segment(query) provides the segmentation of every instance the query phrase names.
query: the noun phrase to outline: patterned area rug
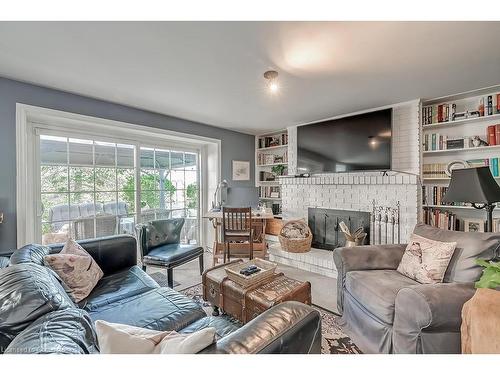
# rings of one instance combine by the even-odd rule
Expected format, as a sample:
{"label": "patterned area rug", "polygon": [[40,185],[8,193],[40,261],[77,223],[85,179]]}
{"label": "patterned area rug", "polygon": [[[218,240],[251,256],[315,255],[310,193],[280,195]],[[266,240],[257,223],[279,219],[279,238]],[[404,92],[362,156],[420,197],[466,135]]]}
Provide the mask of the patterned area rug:
{"label": "patterned area rug", "polygon": [[[164,287],[168,287],[168,281],[166,273],[158,272],[153,272],[155,273],[151,273],[150,275],[159,285]],[[174,280],[173,285],[174,288],[180,285],[180,283],[179,283]]]}
{"label": "patterned area rug", "polygon": [[[322,319],[322,354],[360,354],[361,352],[351,340],[348,336],[344,334],[339,324],[340,317],[328,311],[316,306],[313,306],[320,312]],[[199,284],[181,291],[179,291],[196,302],[210,315],[212,311],[211,305],[207,302],[203,300],[202,285]],[[222,315],[228,319],[232,318]]]}

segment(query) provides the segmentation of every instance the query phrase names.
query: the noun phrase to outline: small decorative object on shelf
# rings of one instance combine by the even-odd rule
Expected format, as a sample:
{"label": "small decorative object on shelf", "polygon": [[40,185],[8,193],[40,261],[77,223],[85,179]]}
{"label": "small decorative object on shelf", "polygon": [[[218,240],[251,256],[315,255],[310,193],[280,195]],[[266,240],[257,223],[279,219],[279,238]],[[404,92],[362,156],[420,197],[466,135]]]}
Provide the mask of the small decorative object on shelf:
{"label": "small decorative object on shelf", "polygon": [[479,136],[473,136],[471,141],[474,148],[475,147],[489,146],[489,145],[486,141],[482,140]]}
{"label": "small decorative object on shelf", "polygon": [[465,168],[469,167],[469,165],[466,161],[462,160],[454,160],[450,162],[449,162],[446,167],[445,172],[448,177],[451,177],[452,171],[452,170],[456,169]]}

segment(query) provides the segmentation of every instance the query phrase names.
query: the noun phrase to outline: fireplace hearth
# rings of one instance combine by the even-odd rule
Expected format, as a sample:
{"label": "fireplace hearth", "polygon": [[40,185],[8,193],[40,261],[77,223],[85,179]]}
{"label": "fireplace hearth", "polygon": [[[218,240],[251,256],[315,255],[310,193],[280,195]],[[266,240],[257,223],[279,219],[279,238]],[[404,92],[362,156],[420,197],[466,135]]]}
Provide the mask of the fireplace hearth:
{"label": "fireplace hearth", "polygon": [[313,235],[312,247],[327,250],[333,250],[338,247],[345,246],[345,235],[340,231],[339,223],[343,221],[352,233],[359,227],[363,227],[367,235],[364,244],[370,244],[370,212],[320,208],[308,208],[308,224]]}

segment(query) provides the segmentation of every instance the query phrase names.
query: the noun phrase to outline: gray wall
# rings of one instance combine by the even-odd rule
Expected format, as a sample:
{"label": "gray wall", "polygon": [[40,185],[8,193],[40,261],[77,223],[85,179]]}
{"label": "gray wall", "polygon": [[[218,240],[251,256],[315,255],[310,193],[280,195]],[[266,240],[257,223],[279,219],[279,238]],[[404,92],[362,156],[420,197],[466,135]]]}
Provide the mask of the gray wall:
{"label": "gray wall", "polygon": [[[21,103],[108,119],[214,138],[222,140],[222,178],[229,180],[231,198],[231,202],[247,202],[250,194],[253,201],[257,201],[257,193],[254,187],[254,137],[248,135],[194,122],[90,98],[7,79],[0,77],[0,211],[4,211],[4,223],[0,225],[0,253],[7,252],[16,248],[16,146],[16,103]],[[231,170],[232,160],[250,160],[252,169],[250,181],[231,181]]]}

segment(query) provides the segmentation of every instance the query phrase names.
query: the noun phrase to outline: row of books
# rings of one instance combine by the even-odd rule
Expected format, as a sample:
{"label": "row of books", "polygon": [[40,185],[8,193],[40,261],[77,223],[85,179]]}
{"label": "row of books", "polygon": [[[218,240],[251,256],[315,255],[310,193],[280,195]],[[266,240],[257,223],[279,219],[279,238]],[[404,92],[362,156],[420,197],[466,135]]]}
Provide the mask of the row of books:
{"label": "row of books", "polygon": [[438,123],[454,121],[462,119],[486,116],[497,114],[500,114],[500,93],[496,93],[479,98],[478,107],[471,110],[466,110],[461,112],[457,112],[457,105],[454,103],[441,103],[443,104],[424,106],[422,109],[422,122],[423,126]]}
{"label": "row of books", "polygon": [[[483,136],[471,137],[467,136],[459,138],[448,139],[448,136],[437,133],[430,134],[425,134],[423,141],[423,151],[432,151],[454,149],[461,149],[494,145],[497,143],[489,144],[491,143],[486,144],[480,141],[485,137]],[[497,135],[493,135],[492,139],[494,143]],[[498,137],[500,141],[500,128],[499,130]],[[477,142],[477,145],[474,145],[474,142]]]}
{"label": "row of books", "polygon": [[492,146],[493,145],[500,145],[500,124],[495,124],[497,125],[491,125],[487,127],[487,139],[488,145]]}
{"label": "row of books", "polygon": [[262,198],[280,198],[281,196],[281,191],[279,186],[260,186],[259,189],[259,197]]}
{"label": "row of books", "polygon": [[257,164],[260,165],[267,165],[272,164],[287,163],[288,161],[288,155],[286,151],[284,154],[280,155],[265,153],[258,153],[257,158]]}
{"label": "row of books", "polygon": [[447,163],[426,163],[428,164],[423,164],[422,168],[423,176],[424,179],[433,178],[446,178],[450,177],[446,174],[445,170],[446,172]]}
{"label": "row of books", "polygon": [[424,223],[442,229],[458,231],[463,227],[463,220],[459,219],[456,213],[434,208],[425,207],[423,210],[423,219]]}
{"label": "row of books", "polygon": [[258,148],[265,148],[279,146],[288,144],[288,133],[285,133],[281,134],[262,137],[258,139]]}
{"label": "row of books", "polygon": [[493,177],[500,177],[499,164],[499,159],[500,158],[496,157],[494,158],[490,158],[472,159],[466,160],[466,161],[470,167],[474,167],[489,166]]}
{"label": "row of books", "polygon": [[[422,199],[423,205],[455,205],[452,203],[447,203],[443,202],[443,198],[449,188],[446,186],[442,186],[422,185]],[[456,206],[460,204],[455,204]]]}

